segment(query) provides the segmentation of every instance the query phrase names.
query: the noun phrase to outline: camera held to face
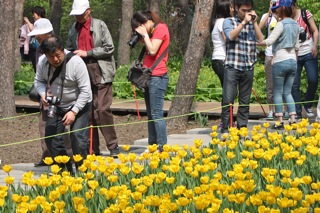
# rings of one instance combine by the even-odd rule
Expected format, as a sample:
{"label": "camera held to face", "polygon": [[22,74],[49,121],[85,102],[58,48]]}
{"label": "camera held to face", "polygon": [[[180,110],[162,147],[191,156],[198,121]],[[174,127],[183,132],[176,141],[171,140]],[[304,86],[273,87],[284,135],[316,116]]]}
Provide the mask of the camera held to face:
{"label": "camera held to face", "polygon": [[134,31],[129,41],[128,40],[128,45],[132,48],[135,46],[142,37],[140,34],[135,31]]}
{"label": "camera held to face", "polygon": [[251,19],[253,22],[256,18],[256,15],[251,15]]}
{"label": "camera held to face", "polygon": [[57,106],[55,105],[59,105],[61,100],[56,96],[48,96],[47,95],[46,100],[49,104],[47,115],[49,117],[55,117],[55,116],[57,112]]}

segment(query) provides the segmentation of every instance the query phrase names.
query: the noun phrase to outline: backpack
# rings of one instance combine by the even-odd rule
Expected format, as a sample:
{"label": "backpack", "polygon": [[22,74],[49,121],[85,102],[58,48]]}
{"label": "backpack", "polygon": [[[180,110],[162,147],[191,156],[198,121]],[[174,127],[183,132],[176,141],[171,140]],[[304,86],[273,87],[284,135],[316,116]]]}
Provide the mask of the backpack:
{"label": "backpack", "polygon": [[306,24],[308,29],[309,29],[310,32],[312,37],[313,37],[313,32],[311,30],[310,25],[307,18],[306,9],[301,9],[301,15],[303,20]]}

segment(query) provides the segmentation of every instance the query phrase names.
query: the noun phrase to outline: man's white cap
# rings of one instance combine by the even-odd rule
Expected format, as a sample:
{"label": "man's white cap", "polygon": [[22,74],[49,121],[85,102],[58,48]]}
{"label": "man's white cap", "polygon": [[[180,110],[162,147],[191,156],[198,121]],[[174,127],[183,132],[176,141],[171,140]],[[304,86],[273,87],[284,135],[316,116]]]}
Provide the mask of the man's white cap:
{"label": "man's white cap", "polygon": [[72,10],[69,15],[82,15],[89,7],[90,9],[90,5],[88,0],[75,0],[73,1]]}
{"label": "man's white cap", "polygon": [[26,35],[31,36],[43,34],[49,33],[53,31],[53,28],[51,23],[48,19],[44,18],[41,18],[34,22],[33,30],[29,33]]}

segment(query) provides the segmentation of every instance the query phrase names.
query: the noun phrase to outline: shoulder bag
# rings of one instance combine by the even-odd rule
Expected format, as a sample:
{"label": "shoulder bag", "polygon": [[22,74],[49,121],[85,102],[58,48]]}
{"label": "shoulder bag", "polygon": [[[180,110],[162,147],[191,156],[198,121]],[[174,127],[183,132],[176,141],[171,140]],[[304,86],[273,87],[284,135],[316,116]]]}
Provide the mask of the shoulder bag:
{"label": "shoulder bag", "polygon": [[142,62],[141,62],[146,50],[147,49],[144,45],[140,53],[138,60],[134,60],[132,64],[130,69],[129,69],[127,78],[132,84],[138,88],[143,90],[143,92],[145,88],[148,88],[151,76],[151,74],[153,70],[159,63],[164,57],[167,53],[169,47],[167,47],[163,53],[160,56],[153,64],[151,68],[145,67],[143,66]]}

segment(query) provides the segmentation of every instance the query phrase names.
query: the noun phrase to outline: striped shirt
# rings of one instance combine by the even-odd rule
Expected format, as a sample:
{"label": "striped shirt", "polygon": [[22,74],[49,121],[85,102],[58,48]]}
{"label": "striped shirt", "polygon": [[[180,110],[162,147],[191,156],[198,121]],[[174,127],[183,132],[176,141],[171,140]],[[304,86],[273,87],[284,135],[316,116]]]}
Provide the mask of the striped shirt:
{"label": "striped shirt", "polygon": [[237,38],[232,41],[230,39],[230,32],[236,28],[237,26],[241,24],[241,20],[236,17],[230,17],[225,19],[223,26],[223,29],[226,36],[226,43],[227,53],[225,62],[225,66],[233,67],[235,69],[240,71],[251,70],[253,69],[254,65],[257,60],[256,47],[256,39],[254,27],[251,22],[247,23],[243,28]]}

